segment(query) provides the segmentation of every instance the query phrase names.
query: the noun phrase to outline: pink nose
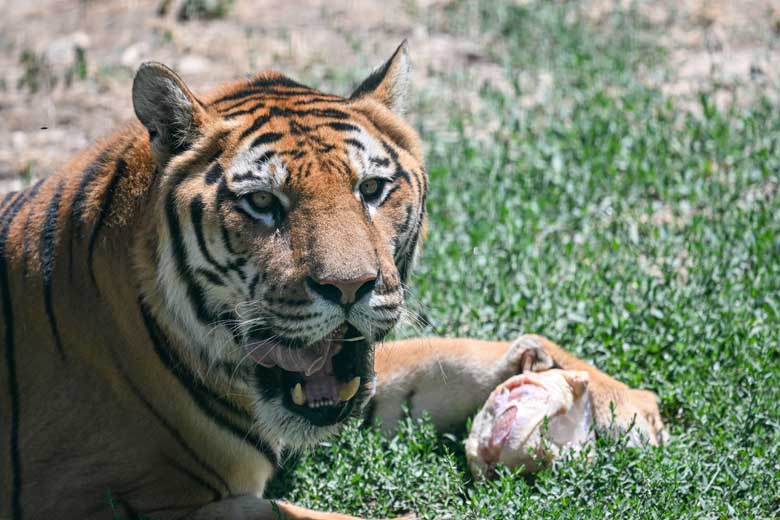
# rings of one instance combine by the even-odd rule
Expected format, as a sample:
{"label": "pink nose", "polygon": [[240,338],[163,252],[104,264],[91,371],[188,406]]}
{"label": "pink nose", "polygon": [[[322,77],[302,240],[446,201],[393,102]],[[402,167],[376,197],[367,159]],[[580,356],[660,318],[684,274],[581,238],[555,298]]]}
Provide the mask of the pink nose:
{"label": "pink nose", "polygon": [[310,278],[310,286],[318,293],[325,298],[336,303],[343,305],[348,305],[352,304],[372,289],[377,278],[377,273],[368,273],[352,279],[348,279],[326,278],[322,279]]}

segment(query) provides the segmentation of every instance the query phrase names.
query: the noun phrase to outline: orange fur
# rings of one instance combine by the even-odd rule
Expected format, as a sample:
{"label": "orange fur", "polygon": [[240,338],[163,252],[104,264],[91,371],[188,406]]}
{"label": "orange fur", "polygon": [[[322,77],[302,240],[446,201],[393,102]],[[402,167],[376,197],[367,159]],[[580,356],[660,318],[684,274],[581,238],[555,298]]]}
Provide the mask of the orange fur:
{"label": "orange fur", "polygon": [[[348,338],[331,360],[347,359],[337,384],[360,377],[358,394],[343,400],[351,415],[357,414],[373,388],[370,342],[380,339],[399,318],[405,283],[424,232],[426,179],[418,136],[399,116],[408,66],[404,45],[349,98],[320,93],[271,72],[225,85],[198,99],[173,72],[158,64],[143,65],[134,82],[133,101],[140,122],[132,122],[73,159],[61,171],[21,193],[3,197],[0,212],[0,326],[3,356],[0,362],[0,518],[103,518],[110,514],[107,493],[125,513],[140,512],[152,518],[275,518],[272,504],[260,498],[283,446],[300,447],[336,430],[345,415],[324,426],[303,418],[290,403],[291,380],[302,375],[249,361],[255,328],[269,327],[274,336],[298,334],[303,349],[330,339],[342,320],[363,335]],[[424,403],[438,395],[438,364],[448,359],[464,378],[451,396],[463,398],[443,423],[462,421],[481,404],[469,385],[476,380],[481,391],[518,368],[506,344],[454,340],[424,340],[379,351],[378,401],[390,421],[401,407],[388,408],[400,390],[424,383],[419,395]],[[336,288],[320,281],[350,282],[368,273],[374,276],[363,299],[347,309],[326,301]],[[337,519],[346,517],[279,505],[290,518]],[[382,178],[381,198],[369,199],[359,189],[366,178]],[[273,207],[256,209],[249,198],[256,192],[273,193]],[[621,397],[628,389],[604,377],[605,396]],[[556,346],[545,344],[557,362],[571,361]]]}

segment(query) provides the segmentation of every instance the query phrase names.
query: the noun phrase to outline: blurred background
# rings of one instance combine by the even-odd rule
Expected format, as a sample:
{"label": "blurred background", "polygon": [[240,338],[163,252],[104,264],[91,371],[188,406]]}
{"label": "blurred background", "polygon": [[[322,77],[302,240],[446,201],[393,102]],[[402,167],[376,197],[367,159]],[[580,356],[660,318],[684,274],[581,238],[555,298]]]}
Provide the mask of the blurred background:
{"label": "blurred background", "polygon": [[[517,102],[529,106],[545,98],[556,75],[555,65],[544,63],[544,52],[532,70],[506,70],[510,43],[500,20],[489,20],[509,4],[536,10],[535,2],[478,2],[439,0],[328,1],[310,0],[136,0],[128,1],[2,0],[0,23],[0,188],[15,188],[52,171],[68,156],[132,115],[130,88],[133,72],[143,60],[158,60],[176,69],[195,90],[205,90],[225,80],[269,68],[278,69],[299,80],[346,94],[356,81],[386,58],[403,38],[409,39],[414,68],[414,92],[418,110],[410,113],[415,123],[447,127],[445,115],[429,102],[441,99],[456,103],[460,109],[473,112],[479,103],[478,88],[486,85],[511,92],[513,82],[522,81],[524,89]],[[645,36],[668,49],[669,73],[659,77],[644,69],[646,80],[679,97],[692,93],[704,81],[718,80],[719,96],[732,97],[738,81],[751,90],[778,86],[780,34],[780,2],[776,0],[664,0],[640,2],[585,0],[578,2],[561,2],[572,17],[598,31],[617,10],[635,9],[651,24],[640,28]],[[532,28],[523,37],[536,38],[541,46],[549,37]],[[530,44],[527,51],[538,53]]]}

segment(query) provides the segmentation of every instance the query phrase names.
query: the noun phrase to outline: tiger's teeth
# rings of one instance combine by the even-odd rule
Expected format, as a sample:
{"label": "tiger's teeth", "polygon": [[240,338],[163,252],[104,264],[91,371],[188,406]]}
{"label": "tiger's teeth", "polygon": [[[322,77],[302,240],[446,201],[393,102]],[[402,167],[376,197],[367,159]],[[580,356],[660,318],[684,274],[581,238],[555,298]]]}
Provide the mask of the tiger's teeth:
{"label": "tiger's teeth", "polygon": [[297,383],[292,391],[292,400],[295,404],[299,406],[303,406],[306,402],[306,396],[300,383]]}
{"label": "tiger's teeth", "polygon": [[351,399],[357,392],[359,388],[360,384],[360,377],[355,377],[350,381],[340,386],[338,393],[339,399],[342,401],[347,401]]}

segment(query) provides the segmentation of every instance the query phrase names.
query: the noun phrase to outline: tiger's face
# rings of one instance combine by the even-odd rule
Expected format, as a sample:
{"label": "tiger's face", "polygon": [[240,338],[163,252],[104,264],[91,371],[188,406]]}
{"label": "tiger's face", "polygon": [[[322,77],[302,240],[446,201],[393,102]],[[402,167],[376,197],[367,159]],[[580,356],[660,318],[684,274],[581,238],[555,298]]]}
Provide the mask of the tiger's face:
{"label": "tiger's face", "polygon": [[[187,338],[190,362],[208,379],[221,379],[228,388],[252,399],[258,426],[296,446],[312,442],[360,410],[373,390],[373,344],[383,338],[402,316],[405,282],[418,247],[425,216],[425,174],[415,132],[393,113],[407,70],[405,48],[401,49],[348,99],[323,94],[276,75],[263,75],[219,91],[203,103],[196,99],[172,72],[156,64],[140,69],[133,89],[137,115],[149,130],[153,152],[164,169],[164,180],[160,188],[156,280],[167,312]],[[158,117],[160,104],[173,103],[173,112]]]}

